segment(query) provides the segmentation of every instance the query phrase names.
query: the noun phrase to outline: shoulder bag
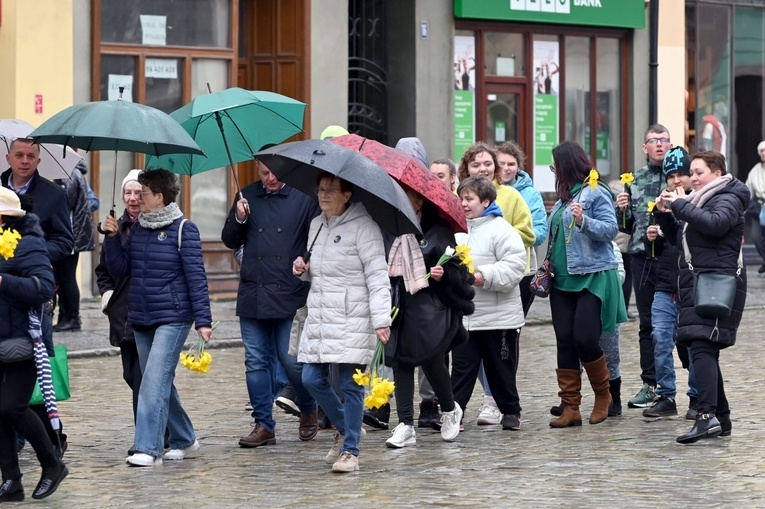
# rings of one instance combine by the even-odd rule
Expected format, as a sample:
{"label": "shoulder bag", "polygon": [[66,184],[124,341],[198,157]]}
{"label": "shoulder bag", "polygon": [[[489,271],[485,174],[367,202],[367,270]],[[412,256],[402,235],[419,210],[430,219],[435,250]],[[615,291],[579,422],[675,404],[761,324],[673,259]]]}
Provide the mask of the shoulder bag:
{"label": "shoulder bag", "polygon": [[0,363],[11,363],[25,361],[33,359],[34,355],[32,340],[27,337],[20,337],[16,338],[11,338],[0,340]]}
{"label": "shoulder bag", "polygon": [[548,247],[545,259],[532,278],[529,286],[531,293],[538,297],[545,298],[549,296],[552,287],[554,274],[552,268],[550,259],[553,247],[560,223],[560,220],[556,225],[548,242]]}

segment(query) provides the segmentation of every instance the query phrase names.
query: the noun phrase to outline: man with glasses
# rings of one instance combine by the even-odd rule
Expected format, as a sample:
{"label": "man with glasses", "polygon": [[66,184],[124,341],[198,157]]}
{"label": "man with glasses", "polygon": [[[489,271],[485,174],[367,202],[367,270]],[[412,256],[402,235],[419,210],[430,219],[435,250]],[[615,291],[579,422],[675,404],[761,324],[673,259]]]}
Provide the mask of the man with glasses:
{"label": "man with glasses", "polygon": [[292,261],[305,253],[310,221],[321,212],[316,200],[279,181],[266,165],[257,161],[260,180],[245,187],[232,207],[222,231],[221,240],[230,249],[243,248],[236,312],[240,320],[240,327],[245,350],[246,383],[252,408],[254,426],[250,434],[239,439],[239,446],[250,448],[276,444],[275,423],[272,413],[277,364],[277,358],[284,368],[288,379],[296,394],[295,402],[300,412],[299,439],[305,441],[313,439],[318,431],[316,402],[302,384],[302,365],[287,353],[291,326],[296,311],[306,303],[309,285],[292,275]]}
{"label": "man with glasses", "polygon": [[659,398],[656,392],[656,378],[654,350],[652,337],[651,308],[655,293],[657,262],[646,239],[646,231],[651,222],[648,203],[655,201],[665,186],[662,170],[664,156],[671,147],[669,131],[663,125],[653,124],[646,130],[642,148],[647,157],[647,164],[634,172],[634,179],[628,190],[617,195],[616,204],[617,217],[620,230],[632,236],[628,249],[630,256],[635,300],[639,315],[639,345],[642,388],[628,403],[629,408],[648,408],[653,406]]}

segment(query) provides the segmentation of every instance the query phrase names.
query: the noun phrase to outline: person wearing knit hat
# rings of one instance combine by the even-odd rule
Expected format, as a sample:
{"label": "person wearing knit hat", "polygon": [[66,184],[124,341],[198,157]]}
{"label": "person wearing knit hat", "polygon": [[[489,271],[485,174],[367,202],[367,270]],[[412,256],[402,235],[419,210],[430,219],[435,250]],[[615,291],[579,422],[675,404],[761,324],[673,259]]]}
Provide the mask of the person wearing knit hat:
{"label": "person wearing knit hat", "polygon": [[765,201],[765,141],[761,141],[757,146],[757,150],[760,160],[750,171],[746,180],[746,184],[750,191],[751,195],[751,199],[749,207],[746,212],[746,215],[752,218],[752,240],[756,247],[758,253],[763,260],[763,264],[758,268],[758,274],[762,275],[765,274],[765,226],[762,222],[763,217],[762,206]]}
{"label": "person wearing knit hat", "polygon": [[330,125],[324,129],[320,135],[320,139],[323,140],[335,137],[343,136],[349,134],[348,130],[338,125]]}
{"label": "person wearing knit hat", "polygon": [[690,167],[691,161],[689,154],[683,147],[678,146],[669,149],[665,155],[662,167],[662,171],[665,181],[674,173],[680,173],[689,176],[691,175]]}
{"label": "person wearing knit hat", "polygon": [[144,170],[136,169],[131,169],[121,183],[121,191],[124,195],[126,183],[133,181],[138,182],[138,177],[142,172]]}

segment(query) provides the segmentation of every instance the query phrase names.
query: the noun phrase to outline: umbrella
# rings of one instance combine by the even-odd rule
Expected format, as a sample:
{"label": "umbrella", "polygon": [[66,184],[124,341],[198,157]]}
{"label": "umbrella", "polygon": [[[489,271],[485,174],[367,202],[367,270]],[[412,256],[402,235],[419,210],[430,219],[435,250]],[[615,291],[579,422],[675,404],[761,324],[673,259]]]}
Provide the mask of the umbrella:
{"label": "umbrella", "polygon": [[[40,162],[37,169],[41,176],[49,180],[64,178],[70,178],[72,170],[82,158],[75,150],[68,147],[64,153],[64,146],[40,144]],[[22,120],[16,119],[0,119],[0,158],[4,159],[9,152],[11,143],[15,140],[27,138],[34,129],[32,125]]]}
{"label": "umbrella", "polygon": [[396,236],[411,233],[421,234],[417,217],[405,192],[379,165],[355,152],[325,140],[307,140],[283,144],[261,151],[255,157],[268,167],[279,180],[288,184],[311,196],[315,196],[316,178],[322,172],[327,172],[345,180],[354,186],[352,201],[362,202],[376,223],[384,230]]}
{"label": "umbrella", "polygon": [[465,214],[459,198],[415,158],[408,154],[375,141],[353,134],[332,138],[331,142],[357,151],[381,166],[399,183],[414,190],[435,206],[442,217],[448,221],[455,232],[467,232],[467,224]]}
{"label": "umbrella", "polygon": [[203,154],[202,150],[183,128],[172,118],[164,112],[148,106],[121,100],[123,87],[120,87],[120,99],[113,101],[98,101],[73,105],[57,113],[29,135],[37,143],[56,143],[75,146],[88,151],[97,150],[115,150],[115,164],[112,199],[112,206],[109,214],[114,216],[117,173],[117,151],[138,152],[153,155],[162,155],[174,153],[184,153]]}
{"label": "umbrella", "polygon": [[204,151],[207,156],[196,156],[192,154],[179,154],[147,159],[146,167],[159,166],[173,172],[189,176],[225,166],[230,166],[238,192],[242,192],[237,177],[233,170],[234,163],[252,160],[256,152],[266,145],[279,143],[302,131],[305,104],[296,100],[276,93],[264,91],[250,91],[235,87],[217,92],[199,96],[170,115],[188,132]]}
{"label": "umbrella", "polygon": [[[29,324],[28,330],[33,340],[34,348],[34,354],[39,384],[48,417],[54,430],[59,431],[61,427],[57,404],[56,396],[51,374],[51,366],[49,357],[42,338],[40,311],[30,308],[28,315]],[[59,442],[59,450],[61,445]]]}

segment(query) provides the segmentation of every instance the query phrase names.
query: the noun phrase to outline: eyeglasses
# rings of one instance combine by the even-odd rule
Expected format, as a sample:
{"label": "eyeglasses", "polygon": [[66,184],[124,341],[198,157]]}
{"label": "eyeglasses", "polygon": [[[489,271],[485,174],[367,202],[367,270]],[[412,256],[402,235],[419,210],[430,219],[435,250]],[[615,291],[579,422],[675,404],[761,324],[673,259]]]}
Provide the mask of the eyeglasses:
{"label": "eyeglasses", "polygon": [[326,188],[318,187],[314,190],[317,196],[322,195],[330,196],[340,191],[339,189],[333,188]]}
{"label": "eyeglasses", "polygon": [[554,173],[556,173],[556,170],[554,164],[550,164],[549,167],[550,171]]}
{"label": "eyeglasses", "polygon": [[649,138],[645,140],[645,144],[650,145],[654,145],[659,143],[664,144],[669,144],[670,142],[670,138],[666,137],[663,137],[659,138]]}
{"label": "eyeglasses", "polygon": [[157,194],[152,191],[142,191],[139,193],[143,196],[151,194],[152,195]]}

